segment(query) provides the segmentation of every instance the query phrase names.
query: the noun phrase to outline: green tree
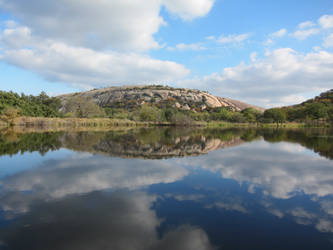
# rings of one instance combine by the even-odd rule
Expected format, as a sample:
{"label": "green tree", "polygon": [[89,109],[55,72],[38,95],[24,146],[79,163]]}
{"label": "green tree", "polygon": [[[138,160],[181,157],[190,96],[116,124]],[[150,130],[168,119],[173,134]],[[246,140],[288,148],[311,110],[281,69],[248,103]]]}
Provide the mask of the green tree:
{"label": "green tree", "polygon": [[283,109],[279,108],[273,108],[271,109],[265,110],[264,114],[264,118],[268,119],[272,119],[277,125],[286,121],[286,113]]}
{"label": "green tree", "polygon": [[305,111],[306,115],[312,119],[328,118],[328,114],[329,108],[323,103],[309,103],[311,104],[307,104],[306,107]]}
{"label": "green tree", "polygon": [[105,112],[90,98],[79,96],[74,96],[69,99],[64,106],[64,109],[66,113],[71,113],[75,115],[75,117],[84,118],[88,118],[101,117],[105,116]]}
{"label": "green tree", "polygon": [[241,112],[247,121],[248,122],[254,123],[258,121],[261,117],[262,116],[262,112],[259,111],[253,108],[247,108],[241,111]]}
{"label": "green tree", "polygon": [[14,107],[7,107],[2,111],[1,120],[2,120],[11,124],[12,124],[13,120],[17,117],[19,116],[19,109],[18,109]]}
{"label": "green tree", "polygon": [[184,126],[189,125],[193,123],[193,120],[187,115],[181,112],[176,112],[178,113],[173,114],[171,120],[172,123],[178,125],[180,125]]}
{"label": "green tree", "polygon": [[153,106],[150,106],[146,104],[145,104],[143,105],[142,105],[139,111],[139,117],[141,121],[153,121],[155,122],[162,121],[162,111],[157,108]]}

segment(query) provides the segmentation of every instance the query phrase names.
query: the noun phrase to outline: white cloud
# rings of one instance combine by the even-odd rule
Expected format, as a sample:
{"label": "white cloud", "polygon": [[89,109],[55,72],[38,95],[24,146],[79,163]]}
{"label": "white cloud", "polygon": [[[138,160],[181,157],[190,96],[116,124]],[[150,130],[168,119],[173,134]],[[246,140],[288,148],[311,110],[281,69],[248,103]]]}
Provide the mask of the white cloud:
{"label": "white cloud", "polygon": [[298,25],[298,30],[297,30],[291,35],[295,38],[300,40],[304,40],[310,36],[319,34],[323,29],[328,29],[333,27],[333,15],[323,15],[318,19],[318,23],[315,23],[311,21],[307,21],[303,22]]}
{"label": "white cloud", "polygon": [[254,62],[257,60],[257,53],[256,52],[252,52],[250,55],[250,59],[253,63]]}
{"label": "white cloud", "polygon": [[[109,1],[99,0],[93,2],[89,0],[61,0],[57,1],[45,0],[32,0],[28,2],[23,0],[1,0],[0,5],[1,9],[12,14],[21,24],[9,20],[5,25],[5,29],[0,36],[0,59],[10,64],[35,72],[49,81],[59,81],[69,83],[76,87],[87,89],[109,85],[130,84],[149,84],[154,83],[165,84],[178,79],[184,78],[190,72],[182,65],[174,62],[154,59],[142,52],[150,49],[162,47],[155,40],[154,35],[160,27],[166,24],[159,12],[164,7],[170,12],[185,20],[189,20],[206,15],[214,5],[214,0],[197,0],[193,1],[185,0],[178,1],[170,0],[154,0],[150,1],[140,0]],[[183,44],[178,46],[179,49],[185,49],[200,50],[205,48],[198,44]]]}
{"label": "white cloud", "polygon": [[311,21],[307,21],[300,23],[298,26],[299,29],[303,29],[310,28],[316,25],[315,24],[315,23]]}
{"label": "white cloud", "polygon": [[8,28],[3,31],[3,34],[0,34],[0,42],[11,47],[12,48],[21,48],[25,46],[30,43],[31,35],[31,30],[27,27],[19,27],[15,28]]}
{"label": "white cloud", "polygon": [[205,37],[206,40],[214,40],[212,41],[216,40],[216,37],[212,35],[210,36]]}
{"label": "white cloud", "polygon": [[233,43],[240,43],[248,39],[250,35],[246,33],[242,34],[232,34],[227,36],[221,35],[217,40],[217,42],[222,44]]}
{"label": "white cloud", "polygon": [[191,20],[197,17],[201,17],[206,15],[210,11],[213,6],[214,2],[214,0],[194,0],[196,1],[190,0],[162,0],[163,3],[166,7],[166,9],[175,14],[181,17],[182,19],[187,20]]}
{"label": "white cloud", "polygon": [[265,46],[269,46],[275,43],[274,42],[271,38],[269,38],[263,42],[264,47]]}
{"label": "white cloud", "polygon": [[165,22],[160,15],[160,10],[164,4],[167,10],[187,20],[206,15],[213,6],[213,0],[197,0],[193,1],[185,0],[178,1],[170,0],[153,0],[149,1],[143,0],[109,0],[111,1],[99,0],[94,1],[86,0],[60,0],[56,1],[48,0],[33,0],[29,1],[21,0],[4,0],[0,2],[0,8],[8,11],[20,20],[35,33],[44,38],[55,39],[76,46],[82,46],[97,49],[101,49],[106,48],[110,49],[131,50],[145,50],[159,47],[153,36]]}
{"label": "white cloud", "polygon": [[326,47],[333,47],[333,33],[328,36],[324,38],[324,43],[322,44]]}
{"label": "white cloud", "polygon": [[175,48],[170,48],[170,50],[175,50],[175,49],[184,51],[185,50],[190,50],[197,51],[204,50],[208,49],[205,47],[200,43],[193,43],[189,44],[181,43],[179,44],[177,44]]}
{"label": "white cloud", "polygon": [[263,43],[264,46],[270,46],[274,44],[275,43],[274,39],[283,37],[287,34],[287,30],[283,28],[284,29],[281,29],[268,35],[268,37]]}
{"label": "white cloud", "polygon": [[149,83],[160,82],[164,83],[185,77],[189,72],[184,66],[170,61],[165,61],[153,59],[147,55],[135,53],[121,53],[113,51],[102,52],[88,48],[71,46],[67,44],[49,39],[44,39],[32,36],[30,28],[24,27],[17,27],[12,29],[5,29],[0,36],[0,42],[5,48],[2,54],[2,59],[6,62],[29,70],[38,73],[46,79],[52,81],[61,81],[85,88],[98,87],[107,85],[122,84]]}
{"label": "white cloud", "polygon": [[282,48],[267,52],[265,57],[257,60],[248,64],[242,63],[234,67],[225,68],[221,73],[215,73],[203,77],[178,82],[178,85],[196,87],[200,87],[210,91],[217,95],[234,98],[266,107],[277,105],[285,105],[294,104],[303,99],[303,94],[310,91],[319,92],[332,88],[333,80],[333,53],[322,50],[305,54],[296,51],[290,48]]}
{"label": "white cloud", "polygon": [[271,37],[275,38],[279,38],[285,36],[287,34],[287,30],[285,29],[281,29],[275,32],[270,34]]}
{"label": "white cloud", "polygon": [[324,30],[325,29],[333,28],[333,15],[323,15],[323,16],[319,18],[318,22],[321,26]]}
{"label": "white cloud", "polygon": [[128,0],[120,1],[107,1],[99,0],[95,1],[85,0],[80,1],[72,0],[61,0],[57,1],[43,0],[33,0],[29,1],[21,0],[5,0],[0,3],[0,7],[10,12],[41,37],[55,39],[77,46],[83,46],[95,48],[130,49],[143,50],[159,46],[152,36],[164,22],[159,13],[161,5],[158,0],[148,1],[140,0],[132,1]]}
{"label": "white cloud", "polygon": [[296,39],[303,40],[304,40],[310,36],[318,34],[320,31],[319,29],[313,28],[312,29],[302,30],[298,30],[293,33],[293,35]]}

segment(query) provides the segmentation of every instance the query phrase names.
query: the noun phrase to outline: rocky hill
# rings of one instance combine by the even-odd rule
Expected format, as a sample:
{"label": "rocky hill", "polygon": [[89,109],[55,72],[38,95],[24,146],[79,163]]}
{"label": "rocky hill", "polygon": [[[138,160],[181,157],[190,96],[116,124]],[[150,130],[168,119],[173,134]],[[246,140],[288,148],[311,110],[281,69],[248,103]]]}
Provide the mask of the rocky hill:
{"label": "rocky hill", "polygon": [[105,108],[109,107],[124,108],[130,109],[136,106],[147,103],[159,105],[168,104],[181,110],[202,111],[208,108],[227,107],[234,111],[240,111],[247,108],[253,108],[262,111],[264,109],[238,101],[232,99],[215,96],[203,91],[191,89],[179,88],[174,88],[166,86],[156,85],[147,85],[143,86],[134,86],[112,87],[100,89],[96,89],[89,91],[59,96],[59,97],[64,105],[70,98],[77,96],[87,98],[91,98],[98,106]]}
{"label": "rocky hill", "polygon": [[320,95],[315,97],[315,98],[308,100],[300,105],[303,105],[307,103],[324,103],[330,105],[332,105],[333,103],[333,89],[329,90],[325,92],[322,92]]}

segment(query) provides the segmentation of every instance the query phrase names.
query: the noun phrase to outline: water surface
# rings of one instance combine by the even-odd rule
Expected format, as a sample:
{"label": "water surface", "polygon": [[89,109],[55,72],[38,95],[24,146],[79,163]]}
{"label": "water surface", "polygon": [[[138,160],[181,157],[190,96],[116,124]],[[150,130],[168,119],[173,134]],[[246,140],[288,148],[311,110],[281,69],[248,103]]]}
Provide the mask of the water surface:
{"label": "water surface", "polygon": [[81,249],[245,249],[333,249],[333,131],[323,129],[317,130],[195,129],[156,128],[96,132],[15,133],[7,130],[0,134],[0,249]]}

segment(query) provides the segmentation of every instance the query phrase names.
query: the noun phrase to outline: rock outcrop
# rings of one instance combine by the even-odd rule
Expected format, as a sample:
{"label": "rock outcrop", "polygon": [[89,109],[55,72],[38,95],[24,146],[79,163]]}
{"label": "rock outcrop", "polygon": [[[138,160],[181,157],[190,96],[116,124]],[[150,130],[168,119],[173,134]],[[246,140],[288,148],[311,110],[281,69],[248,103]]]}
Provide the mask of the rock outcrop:
{"label": "rock outcrop", "polygon": [[206,92],[192,89],[176,88],[158,85],[148,85],[146,86],[135,86],[113,87],[100,89],[96,89],[89,91],[59,96],[64,104],[70,97],[79,96],[87,98],[91,98],[101,107],[113,107],[121,105],[123,107],[130,108],[136,105],[141,105],[147,103],[168,103],[180,109],[196,111],[203,110],[208,108],[227,107],[235,111],[239,111],[250,107],[261,111],[264,109],[228,98],[217,97]]}

